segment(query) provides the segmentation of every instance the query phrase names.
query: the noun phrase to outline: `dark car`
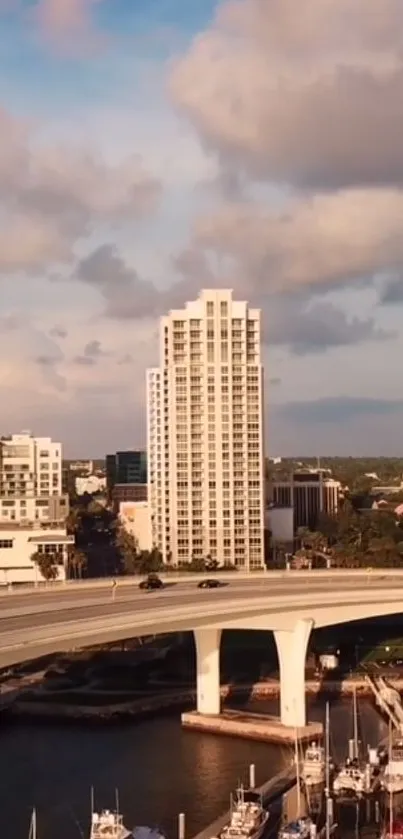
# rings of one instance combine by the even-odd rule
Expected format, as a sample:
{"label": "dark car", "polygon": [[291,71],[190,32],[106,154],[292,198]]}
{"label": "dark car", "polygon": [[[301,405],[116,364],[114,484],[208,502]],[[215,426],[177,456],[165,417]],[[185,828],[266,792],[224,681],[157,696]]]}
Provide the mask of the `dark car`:
{"label": "dark car", "polygon": [[223,584],[220,580],[214,579],[204,579],[198,583],[198,588],[204,589],[217,588],[222,586]]}
{"label": "dark car", "polygon": [[164,587],[163,581],[155,574],[149,574],[146,579],[139,584],[139,588],[142,590],[155,590],[160,589]]}

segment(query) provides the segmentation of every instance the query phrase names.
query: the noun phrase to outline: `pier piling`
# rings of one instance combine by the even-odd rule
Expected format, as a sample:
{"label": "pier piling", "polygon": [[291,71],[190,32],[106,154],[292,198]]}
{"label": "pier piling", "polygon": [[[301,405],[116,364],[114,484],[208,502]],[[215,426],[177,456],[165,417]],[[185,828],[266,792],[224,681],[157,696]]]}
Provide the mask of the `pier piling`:
{"label": "pier piling", "polygon": [[178,839],[185,839],[185,814],[183,813],[179,813],[178,818]]}

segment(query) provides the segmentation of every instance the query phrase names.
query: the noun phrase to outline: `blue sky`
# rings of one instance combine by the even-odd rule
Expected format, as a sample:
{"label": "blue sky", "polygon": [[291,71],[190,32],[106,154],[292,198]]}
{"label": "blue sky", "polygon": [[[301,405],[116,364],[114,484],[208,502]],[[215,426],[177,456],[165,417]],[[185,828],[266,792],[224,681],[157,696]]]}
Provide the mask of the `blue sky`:
{"label": "blue sky", "polygon": [[[403,292],[402,284],[403,156],[398,139],[403,122],[401,7],[398,0],[386,2],[383,21],[369,14],[362,25],[362,0],[329,0],[326,17],[320,0],[308,0],[305,26],[296,20],[292,0],[242,0],[238,3],[169,0],[0,0],[0,286],[0,385],[4,433],[27,427],[62,438],[68,454],[103,455],[106,450],[145,443],[144,368],[157,362],[157,318],[169,306],[193,297],[205,285],[225,285],[263,309],[269,454],[393,454],[399,451],[403,404],[401,372]],[[95,340],[98,351],[88,359],[85,351]]]}

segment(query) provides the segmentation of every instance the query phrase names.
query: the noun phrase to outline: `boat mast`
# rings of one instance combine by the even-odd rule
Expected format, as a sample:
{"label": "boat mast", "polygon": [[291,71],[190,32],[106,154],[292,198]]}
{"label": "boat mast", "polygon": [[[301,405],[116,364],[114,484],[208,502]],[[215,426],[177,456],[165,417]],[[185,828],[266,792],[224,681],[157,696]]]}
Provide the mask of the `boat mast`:
{"label": "boat mast", "polygon": [[[393,792],[392,785],[390,782],[389,801],[389,829],[390,839],[394,838],[393,837]],[[392,756],[392,721],[393,720],[389,719],[389,763],[391,762]]]}
{"label": "boat mast", "polygon": [[330,839],[330,729],[329,706],[329,701],[326,704],[325,738],[325,769],[326,773],[325,782],[326,816],[326,839]]}
{"label": "boat mast", "polygon": [[297,798],[297,818],[301,818],[301,801],[300,778],[299,763],[298,740],[298,729],[296,726],[295,731],[295,754],[296,776]]}
{"label": "boat mast", "polygon": [[358,721],[357,698],[356,687],[354,684],[353,695],[353,707],[354,729],[354,757],[358,759]]}

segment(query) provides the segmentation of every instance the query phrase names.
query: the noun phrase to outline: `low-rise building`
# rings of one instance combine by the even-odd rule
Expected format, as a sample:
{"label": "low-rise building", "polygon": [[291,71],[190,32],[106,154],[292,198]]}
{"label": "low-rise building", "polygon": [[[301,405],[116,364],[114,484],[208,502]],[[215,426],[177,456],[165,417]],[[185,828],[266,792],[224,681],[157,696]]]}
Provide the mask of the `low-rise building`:
{"label": "low-rise building", "polygon": [[79,476],[75,477],[75,490],[78,495],[102,493],[106,492],[106,477],[92,474],[84,476]]}
{"label": "low-rise building", "polygon": [[152,534],[150,508],[148,502],[121,502],[119,508],[119,516],[121,523],[125,530],[135,537],[140,551],[151,550],[152,546]]}
{"label": "low-rise building", "polygon": [[67,534],[66,528],[62,526],[42,525],[36,523],[15,525],[17,524],[0,524],[0,585],[44,582],[37,562],[32,559],[35,554],[51,554],[55,559],[54,565],[57,569],[57,580],[61,581],[66,579],[66,574],[68,555],[68,548],[74,544],[74,537]]}

